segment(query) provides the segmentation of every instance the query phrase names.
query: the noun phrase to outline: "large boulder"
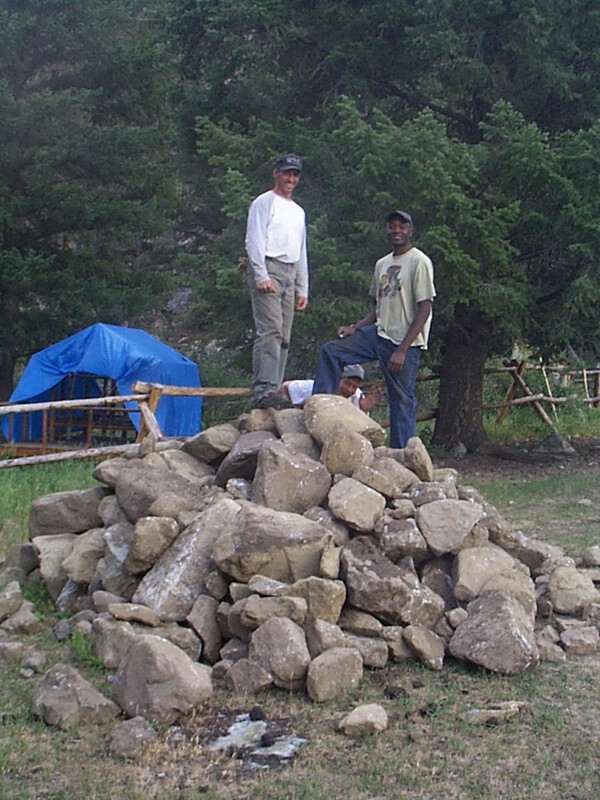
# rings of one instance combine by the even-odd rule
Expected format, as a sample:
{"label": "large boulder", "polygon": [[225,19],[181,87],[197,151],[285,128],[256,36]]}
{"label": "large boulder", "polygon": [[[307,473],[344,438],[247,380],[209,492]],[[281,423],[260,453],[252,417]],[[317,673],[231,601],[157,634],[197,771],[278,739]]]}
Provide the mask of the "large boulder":
{"label": "large boulder", "polygon": [[385,498],[376,491],[354,479],[346,477],[334,484],[329,493],[327,503],[334,516],[362,532],[372,531],[385,509]]}
{"label": "large boulder", "polygon": [[363,660],[357,649],[334,647],[321,653],[309,665],[307,679],[307,692],[312,701],[319,702],[324,702],[356,688],[362,679],[363,671]]}
{"label": "large boulder", "polygon": [[385,432],[383,428],[366,414],[342,397],[334,395],[314,395],[306,401],[304,408],[304,420],[308,431],[317,442],[321,446],[338,427],[361,434],[375,447],[382,445],[385,440]]}
{"label": "large boulder", "polygon": [[451,655],[462,660],[470,661],[491,671],[509,675],[514,675],[537,666],[539,655],[535,638],[533,620],[516,598],[507,592],[497,591],[482,592],[482,594],[467,606],[468,618],[458,626],[450,641],[449,647]]}
{"label": "large boulder", "polygon": [[323,551],[330,541],[332,535],[319,524],[296,514],[289,513],[247,504],[242,509],[235,523],[220,533],[214,544],[213,555],[216,566],[235,580],[247,583],[253,576],[258,574],[285,582],[290,582],[312,575],[318,575],[320,562]]}
{"label": "large boulder", "polygon": [[417,510],[415,515],[416,521],[431,551],[436,555],[442,555],[446,553],[456,553],[461,549],[466,538],[483,514],[483,508],[477,504],[462,500],[440,499],[420,506]]}
{"label": "large boulder", "polygon": [[130,718],[140,715],[151,721],[167,724],[174,722],[178,717],[191,711],[210,699],[212,692],[210,668],[192,661],[184,651],[169,642],[154,636],[138,636],[133,639],[129,648],[119,667],[112,686],[112,696]]}
{"label": "large boulder", "polygon": [[368,537],[356,537],[344,548],[341,559],[341,576],[346,584],[349,604],[358,609],[366,611],[391,624],[421,624],[431,628],[444,612],[444,600],[414,579],[408,579],[406,570],[390,561]]}
{"label": "large boulder", "polygon": [[228,480],[232,478],[238,478],[251,481],[255,475],[259,453],[264,443],[269,440],[277,441],[273,432],[261,430],[243,434],[238,438],[219,466],[215,478],[215,484],[222,487],[226,486]]}
{"label": "large boulder", "polygon": [[332,431],[325,440],[321,452],[321,460],[331,475],[342,474],[350,477],[357,468],[370,466],[374,458],[372,444],[367,438],[356,432],[348,430],[341,426]]}
{"label": "large boulder", "polygon": [[33,501],[29,514],[29,540],[41,536],[83,532],[102,525],[98,510],[101,501],[110,491],[105,487],[95,487],[90,489],[59,492],[40,497]]}
{"label": "large boulder", "polygon": [[271,675],[275,684],[282,688],[290,690],[298,690],[303,687],[308,667],[311,660],[303,629],[291,620],[283,617],[275,617],[270,619],[258,628],[253,634],[249,650],[249,659],[262,666],[265,671]]}
{"label": "large boulder", "polygon": [[233,500],[224,498],[198,515],[194,523],[184,530],[143,578],[132,598],[133,602],[147,605],[159,613],[165,621],[184,621],[190,612],[197,597],[204,593],[204,583],[209,574],[214,570],[213,549],[216,541],[227,533],[223,531],[236,530],[240,523],[241,506]]}
{"label": "large boulder", "polygon": [[325,466],[307,455],[287,446],[281,441],[266,442],[260,449],[251,497],[252,502],[277,510],[301,514],[315,505],[320,505],[327,496],[331,485],[331,476]]}
{"label": "large boulder", "polygon": [[119,712],[118,706],[99,692],[73,667],[67,664],[58,664],[49,670],[45,674],[34,692],[32,706],[33,713],[49,725],[56,726],[63,730],[81,726],[105,726],[112,722]]}

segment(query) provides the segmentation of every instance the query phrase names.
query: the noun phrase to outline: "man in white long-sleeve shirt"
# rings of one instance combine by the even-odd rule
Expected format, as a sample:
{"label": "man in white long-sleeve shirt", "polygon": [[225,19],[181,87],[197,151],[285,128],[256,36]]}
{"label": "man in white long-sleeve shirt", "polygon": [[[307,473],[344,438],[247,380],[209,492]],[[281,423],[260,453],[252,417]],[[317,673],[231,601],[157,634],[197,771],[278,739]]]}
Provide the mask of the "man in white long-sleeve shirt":
{"label": "man in white long-sleeve shirt", "polygon": [[306,249],[306,228],[304,211],[291,197],[299,181],[302,169],[301,159],[294,153],[277,158],[273,172],[275,184],[272,189],[258,196],[249,208],[245,243],[249,261],[247,274],[256,333],[253,350],[252,403],[256,408],[281,407],[283,398],[277,392],[283,381],[287,359],[294,312],[305,310],[308,300],[308,269]]}

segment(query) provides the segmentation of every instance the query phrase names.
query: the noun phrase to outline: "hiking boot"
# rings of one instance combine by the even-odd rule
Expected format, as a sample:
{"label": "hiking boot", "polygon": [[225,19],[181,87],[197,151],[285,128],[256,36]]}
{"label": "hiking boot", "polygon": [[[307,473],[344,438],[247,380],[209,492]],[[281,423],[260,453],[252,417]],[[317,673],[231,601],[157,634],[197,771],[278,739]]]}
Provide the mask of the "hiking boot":
{"label": "hiking boot", "polygon": [[268,409],[266,408],[280,409],[288,405],[288,403],[284,397],[276,391],[272,390],[261,397],[260,399],[253,403],[253,407],[259,409]]}

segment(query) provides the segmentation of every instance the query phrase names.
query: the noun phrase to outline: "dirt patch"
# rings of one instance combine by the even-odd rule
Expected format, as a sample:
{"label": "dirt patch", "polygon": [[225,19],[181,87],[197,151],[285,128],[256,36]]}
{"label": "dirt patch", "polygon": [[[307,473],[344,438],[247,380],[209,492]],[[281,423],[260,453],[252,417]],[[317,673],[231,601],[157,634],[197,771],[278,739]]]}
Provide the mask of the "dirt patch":
{"label": "dirt patch", "polygon": [[540,442],[525,440],[512,442],[508,444],[488,443],[475,453],[469,453],[461,457],[434,454],[434,464],[438,467],[453,467],[458,471],[463,484],[467,478],[490,479],[503,477],[512,478],[526,477],[530,478],[541,477],[567,472],[596,474],[600,469],[600,439],[574,437],[568,441],[574,452],[570,453],[547,453],[538,452],[537,448]]}

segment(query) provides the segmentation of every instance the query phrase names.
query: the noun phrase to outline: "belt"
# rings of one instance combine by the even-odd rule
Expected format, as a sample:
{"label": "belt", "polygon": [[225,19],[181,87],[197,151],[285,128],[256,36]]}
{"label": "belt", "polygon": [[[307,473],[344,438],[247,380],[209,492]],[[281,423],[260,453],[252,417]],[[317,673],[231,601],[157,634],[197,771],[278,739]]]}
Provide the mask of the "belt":
{"label": "belt", "polygon": [[274,257],[268,256],[266,256],[266,259],[270,261],[274,261],[283,265],[288,266],[293,266],[295,262],[286,262]]}

